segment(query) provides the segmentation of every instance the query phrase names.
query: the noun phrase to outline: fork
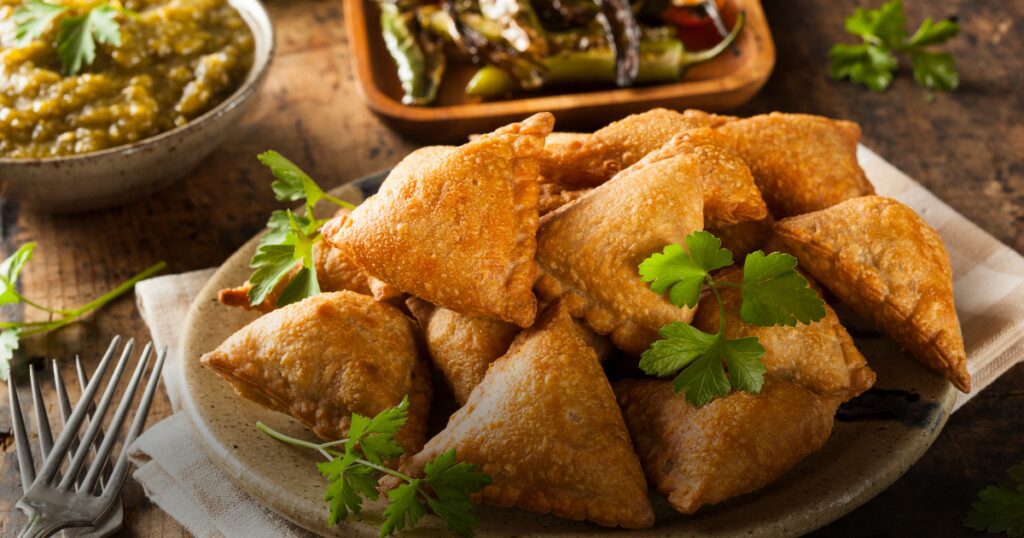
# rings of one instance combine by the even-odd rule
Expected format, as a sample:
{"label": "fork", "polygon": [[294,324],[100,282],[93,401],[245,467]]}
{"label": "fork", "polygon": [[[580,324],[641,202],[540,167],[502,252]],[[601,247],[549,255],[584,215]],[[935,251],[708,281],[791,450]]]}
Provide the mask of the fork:
{"label": "fork", "polygon": [[[46,536],[68,527],[94,527],[103,520],[115,505],[128,470],[127,458],[130,445],[142,430],[154,395],[166,354],[166,349],[159,354],[120,452],[107,480],[102,480],[109,457],[152,354],[152,344],[146,345],[108,428],[107,435],[100,439],[102,423],[134,349],[134,341],[127,342],[99,402],[92,411],[94,397],[121,341],[120,337],[115,337],[100,362],[92,379],[85,386],[81,397],[67,419],[59,437],[54,442],[48,428],[39,427],[44,456],[42,468],[36,474],[16,392],[9,383],[20,474],[25,495],[18,501],[17,507],[28,515],[30,520],[18,536],[26,538]],[[98,444],[93,460],[87,469],[83,467],[94,444]],[[77,434],[91,410],[89,424],[80,440]],[[66,458],[71,458],[63,475],[59,472]],[[41,399],[36,399],[38,411],[41,407]]]}

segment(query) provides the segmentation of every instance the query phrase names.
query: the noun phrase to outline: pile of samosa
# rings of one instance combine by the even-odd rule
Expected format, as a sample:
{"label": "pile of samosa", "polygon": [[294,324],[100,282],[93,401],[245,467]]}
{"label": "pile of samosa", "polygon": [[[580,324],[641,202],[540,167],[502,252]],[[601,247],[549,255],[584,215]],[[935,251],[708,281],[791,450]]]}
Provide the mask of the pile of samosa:
{"label": "pile of samosa", "polygon": [[[316,257],[323,293],[265,314],[201,359],[246,397],[295,417],[325,440],[344,437],[352,412],[371,416],[410,397],[410,417],[399,438],[407,453],[400,470],[416,477],[431,458],[454,447],[460,460],[479,465],[494,481],[475,497],[480,502],[635,529],[654,525],[648,486],[666,495],[674,508],[686,514],[769,484],[827,442],[837,406],[869,389],[876,377],[830,307],[822,320],[809,325],[762,327],[745,324],[739,316],[741,293],[728,288],[723,296],[728,337],[756,336],[765,348],[766,381],[760,393],[735,392],[696,409],[664,379],[638,377],[610,382],[601,361],[632,361],[658,338],[658,328],[677,320],[714,333],[720,320],[714,300],[691,309],[675,307],[641,281],[636,268],[643,259],[697,230],[709,229],[739,258],[756,249],[783,250],[798,257],[800,269],[962,391],[970,390],[964,347],[954,307],[950,264],[939,235],[905,204],[875,194],[855,158],[860,129],[853,123],[806,115],[774,113],[745,119],[659,109],[625,118],[591,134],[553,132],[554,117],[543,112],[455,147],[423,147],[395,166],[375,196],[325,224]],[[431,368],[440,373],[459,406],[443,430],[427,440],[426,420],[433,395]],[[741,279],[739,267],[716,273],[716,280]],[[238,290],[224,290],[225,302],[237,302]]]}

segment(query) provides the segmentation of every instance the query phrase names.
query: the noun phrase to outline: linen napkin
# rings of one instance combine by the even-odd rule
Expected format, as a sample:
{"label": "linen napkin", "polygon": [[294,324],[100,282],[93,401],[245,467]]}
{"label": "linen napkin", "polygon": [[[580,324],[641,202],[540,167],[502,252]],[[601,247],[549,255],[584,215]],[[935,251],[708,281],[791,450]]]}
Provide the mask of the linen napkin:
{"label": "linen napkin", "polygon": [[[940,232],[949,253],[953,270],[956,302],[968,355],[968,369],[972,376],[973,392],[958,398],[956,410],[1012,366],[1024,358],[1024,258],[964,218],[909,177],[862,145],[857,153],[861,164],[880,195],[893,197],[907,204]],[[143,487],[150,499],[197,536],[303,536],[309,534],[261,506],[232,484],[228,478],[198,447],[201,442],[180,412],[149,429],[134,443],[133,460],[140,466],[133,476]],[[180,331],[189,305],[213,271],[212,269],[150,279],[135,286],[140,313],[150,328],[155,346],[168,348],[164,382],[173,407],[177,411],[181,392],[180,381],[181,356]]]}

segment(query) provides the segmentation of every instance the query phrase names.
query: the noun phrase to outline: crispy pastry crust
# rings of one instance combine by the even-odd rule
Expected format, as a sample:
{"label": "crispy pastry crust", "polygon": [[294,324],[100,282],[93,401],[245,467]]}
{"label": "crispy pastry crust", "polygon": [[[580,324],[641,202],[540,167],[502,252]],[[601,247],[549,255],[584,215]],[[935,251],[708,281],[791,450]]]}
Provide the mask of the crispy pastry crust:
{"label": "crispy pastry crust", "polygon": [[344,438],[349,426],[352,411],[369,416],[398,404],[407,393],[410,399],[409,421],[396,438],[408,454],[418,451],[423,445],[431,395],[429,370],[419,353],[411,321],[395,308],[354,292],[343,291],[321,294],[273,311],[257,319],[231,336],[215,350],[200,359],[235,387],[240,395],[275,410],[290,414],[322,438],[329,440]]}
{"label": "crispy pastry crust", "polygon": [[775,226],[777,237],[786,249],[798,257],[801,265],[860,315],[871,321],[923,363],[941,373],[963,392],[970,392],[971,381],[966,366],[966,353],[954,304],[952,272],[944,245],[936,232],[910,208],[890,198],[867,196],[846,201],[828,209],[779,221]]}
{"label": "crispy pastry crust", "polygon": [[761,488],[777,479],[824,445],[831,432],[836,403],[788,381],[768,376],[759,395],[735,392],[696,408],[687,403],[684,396],[675,394],[670,381],[650,379],[618,381],[614,386],[636,450],[649,481],[660,492],[667,496],[671,505],[681,513],[692,514],[705,505],[712,505]]}
{"label": "crispy pastry crust", "polygon": [[797,215],[826,208],[851,198],[874,194],[874,190],[857,161],[856,150],[860,135],[860,126],[851,122],[801,114],[774,113],[730,121],[718,128],[749,166],[771,212],[777,218]]}
{"label": "crispy pastry crust", "polygon": [[593,187],[605,182],[649,153],[659,148],[675,135],[695,128],[716,126],[725,122],[727,118],[693,110],[682,113],[658,107],[643,113],[631,115],[612,123],[589,135],[562,137],[544,151],[540,173],[550,182],[579,187]]}
{"label": "crispy pastry crust", "polygon": [[775,221],[769,213],[765,218],[760,220],[743,222],[736,224],[710,228],[707,230],[722,241],[722,247],[732,251],[735,260],[739,262],[748,254],[757,250],[768,248],[768,242],[772,237],[774,232],[772,227]]}
{"label": "crispy pastry crust", "polygon": [[472,390],[482,381],[490,364],[505,354],[514,338],[521,331],[517,326],[500,321],[486,318],[472,318],[447,309],[437,307],[415,297],[411,297],[405,302],[422,328],[426,346],[435,366],[440,370],[448,383],[458,404],[465,404]]}
{"label": "crispy pastry crust", "polygon": [[690,322],[693,310],[673,306],[666,299],[654,293],[638,278],[637,267],[642,260],[671,243],[682,243],[688,233],[703,228],[701,176],[693,161],[679,155],[656,161],[654,154],[577,200],[545,216],[538,232],[537,264],[540,274],[535,287],[541,299],[551,301],[561,296],[575,317],[581,317],[597,333],[610,336],[616,346],[632,354],[639,354],[658,338],[658,328],[672,321]]}
{"label": "crispy pastry crust", "polygon": [[[808,325],[762,327],[745,323],[739,314],[743,299],[741,290],[726,286],[720,292],[725,312],[725,336],[731,339],[753,336],[757,338],[767,353],[761,359],[769,374],[798,384],[823,396],[845,402],[861,394],[874,384],[875,375],[832,309],[825,303],[825,318]],[[719,310],[712,295],[702,297],[693,325],[706,332],[717,333],[719,322]],[[742,269],[731,266],[715,275],[715,281],[738,283],[742,281]]]}
{"label": "crispy pastry crust", "polygon": [[536,316],[536,300],[531,290],[536,271],[533,260],[536,244],[539,157],[554,118],[546,112],[483,136],[465,145],[410,164],[402,162],[390,174],[378,193],[359,206],[349,218],[338,218],[326,223],[322,231],[327,240],[347,252],[352,260],[368,274],[406,292],[430,302],[472,317],[490,317],[528,328]]}
{"label": "crispy pastry crust", "polygon": [[[564,308],[557,305],[548,308],[535,326],[519,335],[506,355],[493,363],[481,384],[473,391],[467,403],[452,416],[446,428],[427,443],[422,451],[404,462],[401,471],[421,477],[425,463],[453,447],[460,460],[479,465],[494,481],[476,496],[479,501],[502,507],[515,507],[577,520],[588,519],[602,525],[645,529],[655,522],[644,478],[610,386],[593,350],[588,346]],[[381,482],[385,490],[398,484],[387,478]]]}

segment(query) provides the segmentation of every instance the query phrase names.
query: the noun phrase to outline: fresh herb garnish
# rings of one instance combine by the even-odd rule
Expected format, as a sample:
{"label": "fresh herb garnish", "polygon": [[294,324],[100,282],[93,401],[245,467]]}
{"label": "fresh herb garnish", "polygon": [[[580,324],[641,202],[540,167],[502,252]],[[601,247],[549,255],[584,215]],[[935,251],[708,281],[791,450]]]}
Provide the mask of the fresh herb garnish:
{"label": "fresh herb garnish", "polygon": [[709,232],[697,231],[685,237],[686,246],[670,245],[646,259],[638,266],[642,281],[650,283],[652,291],[661,294],[667,291],[669,300],[674,306],[694,308],[706,286],[713,295],[719,307],[719,328],[716,334],[705,333],[685,323],[675,322],[663,326],[659,332],[663,339],[657,341],[641,355],[640,368],[647,373],[658,376],[677,375],[672,384],[677,393],[685,391],[687,401],[698,407],[735,389],[759,394],[766,369],[760,359],[766,352],[755,336],[729,340],[725,337],[724,308],[719,291],[724,285],[742,289],[743,298],[740,315],[745,322],[760,326],[807,324],[821,319],[825,316],[824,304],[817,294],[795,270],[797,262],[793,256],[777,252],[766,255],[760,251],[748,255],[744,261],[743,281],[739,284],[715,281],[710,272],[733,265],[733,253],[721,247],[721,241]]}
{"label": "fresh herb garnish", "polygon": [[862,44],[836,44],[829,51],[831,77],[836,80],[847,79],[864,85],[875,91],[884,91],[892,82],[898,63],[896,53],[904,53],[909,57],[916,83],[929,90],[953,91],[958,85],[959,81],[955,60],[951,54],[943,52],[930,52],[927,47],[944,43],[958,34],[960,29],[959,24],[952,18],[934,22],[930,18],[925,20],[913,35],[909,37],[905,29],[906,22],[902,0],[891,0],[875,10],[857,9],[845,22],[846,32],[862,37]]}
{"label": "fresh herb garnish", "polygon": [[382,411],[372,419],[353,412],[347,439],[317,444],[287,436],[259,422],[257,428],[281,442],[316,450],[328,461],[316,464],[318,469],[328,482],[324,500],[329,503],[329,525],[333,526],[351,513],[358,514],[362,508],[363,500],[378,500],[377,481],[384,474],[398,478],[403,483],[387,493],[389,503],[384,512],[385,519],[380,528],[381,537],[415,526],[421,517],[429,510],[443,519],[452,531],[464,536],[471,536],[479,522],[469,496],[491,483],[490,477],[480,471],[477,465],[457,461],[454,448],[426,463],[423,478],[414,478],[387,466],[387,461],[399,457],[404,452],[394,437],[407,420],[408,402],[407,397],[398,406]]}
{"label": "fresh herb garnish", "polygon": [[67,75],[73,75],[79,72],[84,64],[89,65],[95,60],[96,44],[109,44],[117,47],[121,45],[120,23],[116,20],[118,14],[136,16],[132,11],[113,6],[107,1],[88,8],[81,9],[49,3],[42,0],[27,0],[24,4],[16,9],[13,16],[15,24],[15,45],[22,46],[43,35],[60,15],[70,11],[74,14],[60,20],[55,43],[63,72]]}
{"label": "fresh herb garnish", "polygon": [[974,530],[991,533],[1003,533],[1012,538],[1019,538],[1024,537],[1024,463],[1010,468],[1008,472],[1016,485],[1006,485],[1002,484],[988,487],[979,492],[977,500],[972,503],[970,511],[966,515],[963,521],[964,525]]}
{"label": "fresh herb garnish", "polygon": [[74,322],[89,312],[100,308],[131,289],[136,283],[150,277],[164,269],[166,263],[160,262],[148,268],[120,284],[109,292],[78,308],[66,309],[57,309],[44,306],[25,297],[17,289],[17,284],[22,268],[31,259],[36,243],[30,242],[23,245],[12,255],[0,263],[0,305],[21,304],[50,313],[50,319],[46,321],[28,322],[0,322],[0,380],[6,381],[9,377],[14,351],[18,349],[20,337],[40,334],[52,331]]}
{"label": "fresh herb garnish", "polygon": [[261,239],[256,252],[249,264],[254,271],[249,279],[251,286],[248,293],[250,304],[254,306],[263,303],[271,292],[301,264],[301,267],[278,298],[274,306],[283,306],[320,293],[313,257],[314,245],[321,240],[320,229],[326,219],[316,219],[313,215],[313,206],[321,200],[326,200],[340,207],[354,209],[353,205],[326,193],[299,167],[272,149],[259,155],[258,160],[269,168],[275,178],[271,186],[278,201],[290,201],[305,200],[306,215],[297,215],[289,210],[275,210],[267,223],[267,232]]}

